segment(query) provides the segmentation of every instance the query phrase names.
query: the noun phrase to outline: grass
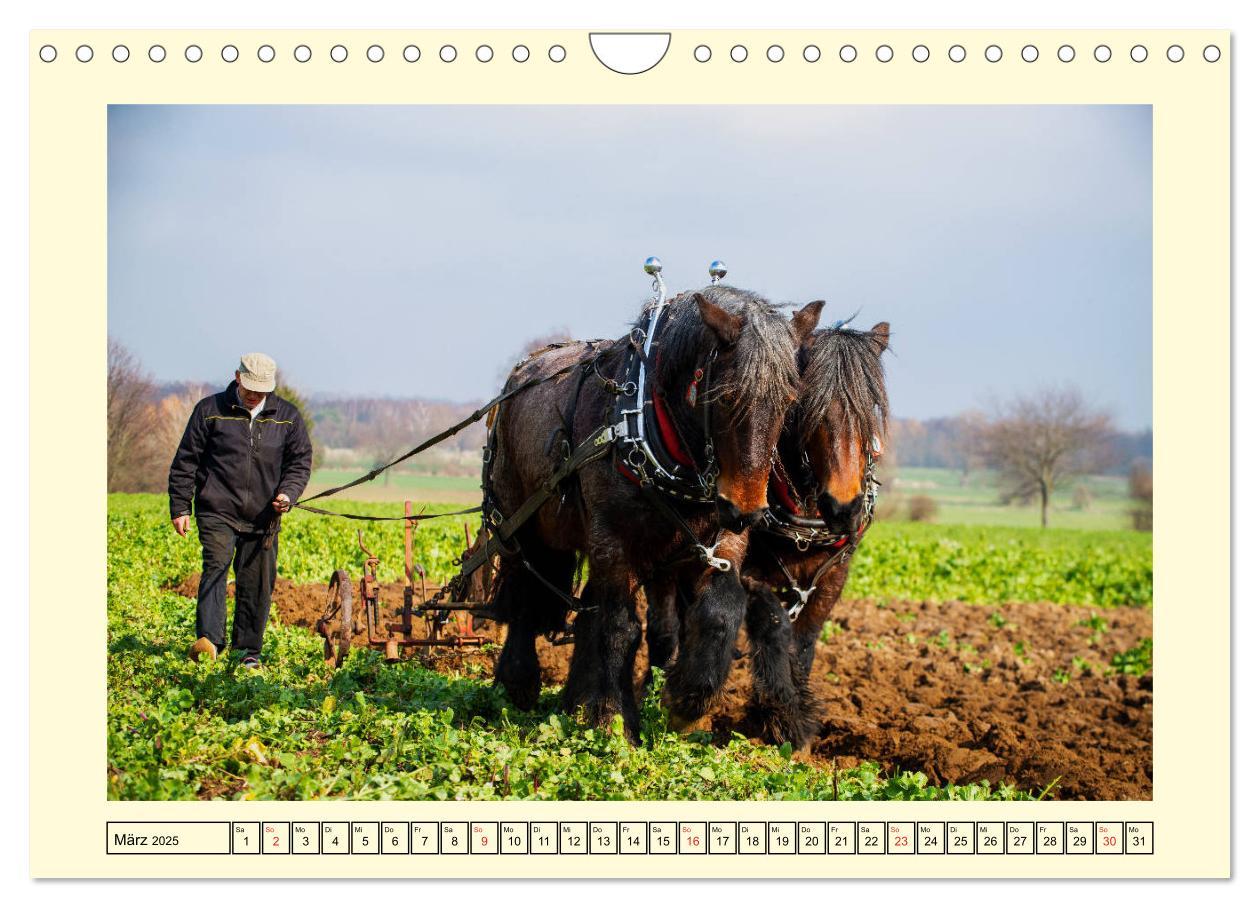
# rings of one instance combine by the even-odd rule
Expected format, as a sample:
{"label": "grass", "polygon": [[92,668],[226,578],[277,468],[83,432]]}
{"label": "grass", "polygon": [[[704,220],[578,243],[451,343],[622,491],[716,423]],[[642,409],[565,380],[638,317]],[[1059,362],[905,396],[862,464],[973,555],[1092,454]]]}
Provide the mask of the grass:
{"label": "grass", "polygon": [[[618,728],[594,729],[558,711],[558,692],[548,689],[535,713],[514,710],[498,688],[481,679],[433,672],[413,661],[388,666],[375,651],[356,649],[338,670],[323,663],[321,642],[307,631],[273,622],[265,634],[263,673],[237,671],[232,659],[192,664],[183,654],[193,635],[195,603],[168,588],[200,566],[197,543],[172,534],[161,496],[110,496],[108,520],[108,697],[107,794],[112,799],[442,799],[933,800],[1023,799],[1031,795],[1004,785],[931,786],[920,772],[883,773],[872,763],[836,772],[792,759],[787,751],[755,745],[739,737],[717,748],[704,733],[683,737],[668,731],[659,700],[659,676],[642,712],[644,747],[629,747]],[[355,564],[353,535],[344,523],[295,514],[286,519],[280,547],[280,572],[298,581],[324,580],[334,566]],[[461,547],[459,521],[448,519],[424,525],[419,547],[437,561]],[[374,525],[367,536],[388,557],[402,540],[400,527]]]}
{"label": "grass", "polygon": [[[996,475],[988,471],[974,471],[965,477],[960,471],[941,468],[898,467],[891,491],[903,501],[913,496],[924,495],[935,500],[938,506],[937,522],[942,524],[1029,527],[1040,527],[1040,511],[1037,505],[1002,505]],[[1086,476],[1063,485],[1051,498],[1050,527],[1056,529],[1097,530],[1120,530],[1131,528],[1130,513],[1133,503],[1128,494],[1127,479],[1119,476]],[[1084,485],[1093,497],[1088,509],[1077,508],[1072,502],[1076,485]]]}
{"label": "grass", "polygon": [[877,520],[856,553],[845,597],[946,601],[955,600],[994,607],[1009,602],[1038,601],[1099,606],[1150,606],[1153,592],[1153,557],[1150,535],[1127,530],[1091,531],[882,522]]}
{"label": "grass", "polygon": [[[399,503],[408,497],[431,502],[476,504],[481,500],[480,476],[468,475],[452,476],[407,472],[394,469],[384,474],[375,483],[366,483],[342,494],[345,499],[360,501],[386,501]],[[307,494],[342,485],[362,475],[368,468],[359,469],[321,469],[314,472],[309,483]]]}
{"label": "grass", "polygon": [[[965,476],[953,469],[899,467],[886,501],[925,495],[935,500],[939,509],[936,522],[943,525],[973,525],[1039,528],[1039,508],[1035,506],[1002,505],[995,475],[984,470]],[[1051,499],[1051,529],[1100,530],[1129,530],[1131,502],[1125,478],[1116,476],[1087,476],[1063,486]],[[394,470],[374,483],[368,483],[347,492],[344,497],[351,500],[400,503],[405,498],[446,503],[477,503],[480,499],[480,477],[476,475],[451,476]],[[366,466],[361,469],[322,469],[315,472],[308,488],[312,492],[341,485],[366,472]],[[1073,492],[1078,483],[1089,489],[1093,500],[1087,510],[1073,506]]]}
{"label": "grass", "polygon": [[[1044,601],[1104,607],[1151,604],[1153,581],[1151,535],[1132,531],[1073,531],[885,522],[876,520],[855,556],[845,596],[938,601],[956,600],[995,607],[1011,601]],[[325,582],[335,567],[359,571],[363,557],[356,544],[356,530],[362,529],[367,546],[382,558],[381,577],[389,581],[402,575],[403,530],[401,521],[352,524],[347,521],[296,512],[285,517],[279,545],[279,574],[297,582]],[[419,525],[415,541],[416,558],[431,580],[449,577],[464,546],[464,523],[474,533],[479,523],[476,515],[428,520]],[[164,497],[155,495],[115,495],[110,497],[110,515],[130,515],[146,525],[158,525],[163,542],[178,541],[170,556],[179,569],[172,583],[199,569],[199,549],[192,538],[179,542],[166,525]],[[338,502],[333,510],[379,515],[402,515],[401,502]],[[458,506],[448,502],[427,505],[427,513],[440,513]]]}

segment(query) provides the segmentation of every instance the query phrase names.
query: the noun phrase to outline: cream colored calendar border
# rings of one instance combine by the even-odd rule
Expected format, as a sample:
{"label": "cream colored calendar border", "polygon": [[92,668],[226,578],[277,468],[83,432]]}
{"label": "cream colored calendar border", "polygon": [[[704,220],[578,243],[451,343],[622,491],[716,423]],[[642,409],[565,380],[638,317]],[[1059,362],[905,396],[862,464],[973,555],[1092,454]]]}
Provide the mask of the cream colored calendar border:
{"label": "cream colored calendar border", "polygon": [[[1203,31],[754,32],[674,31],[666,59],[643,76],[617,76],[595,60],[582,31],[471,32],[37,32],[30,36],[31,437],[31,874],[38,876],[829,876],[1217,876],[1229,874],[1230,563],[1229,34]],[[448,803],[112,803],[105,800],[105,595],[106,105],[111,103],[272,104],[313,102],[356,104],[784,104],[1151,104],[1154,112],[1154,365],[1156,509],[1154,622],[1159,671],[1155,711],[1155,796],[1152,802],[1086,804]],[[1154,856],[914,857],[872,856],[442,857],[106,857],[106,819],[335,820],[941,820],[1028,819],[1156,821]],[[408,65],[399,52],[409,42],[423,49],[422,62]],[[229,42],[241,50],[237,63],[222,63],[217,50]],[[713,47],[713,61],[700,66],[691,54],[699,43]],[[748,47],[748,62],[734,65],[726,53],[734,43]],[[206,54],[195,66],[183,60],[183,47],[196,43]],[[388,51],[382,63],[366,63],[363,51],[374,43]],[[519,43],[532,49],[528,64],[513,63],[509,49]],[[492,63],[476,63],[473,50],[484,42],[496,51]],[[812,65],[800,59],[804,45],[817,44],[824,57]],[[439,63],[437,49],[447,43],[459,50],[456,63]],[[82,43],[95,48],[92,63],[76,63],[73,50]],[[349,62],[333,64],[327,50],[336,43],[349,49]],[[932,50],[929,63],[914,63],[910,49],[921,42]],[[276,48],[276,61],[263,65],[254,54],[262,43]],[[859,49],[857,62],[841,64],[837,52],[846,43]],[[968,49],[965,63],[950,63],[945,53],[955,43]],[[775,43],[786,49],[783,63],[767,63],[765,49]],[[1149,48],[1149,60],[1138,65],[1127,57],[1135,43]],[[55,63],[40,63],[37,50],[47,43],[59,50]],[[1174,42],[1185,48],[1185,60],[1170,64],[1164,50]],[[873,50],[883,43],[894,49],[893,62],[876,63]],[[109,50],[120,43],[131,49],[128,63],[114,63]],[[1221,62],[1207,64],[1200,52],[1209,43],[1221,48]],[[155,43],[167,49],[165,63],[150,63],[146,50]],[[309,44],[312,62],[295,64],[291,49]],[[551,44],[567,48],[563,64],[545,59]],[[1040,48],[1036,64],[1019,59],[1026,43]],[[1111,46],[1111,62],[1095,63],[1092,48]],[[1065,43],[1077,49],[1072,64],[1054,58]],[[982,59],[989,44],[1003,47],[1001,63]],[[73,559],[65,548],[68,514],[76,540]]]}

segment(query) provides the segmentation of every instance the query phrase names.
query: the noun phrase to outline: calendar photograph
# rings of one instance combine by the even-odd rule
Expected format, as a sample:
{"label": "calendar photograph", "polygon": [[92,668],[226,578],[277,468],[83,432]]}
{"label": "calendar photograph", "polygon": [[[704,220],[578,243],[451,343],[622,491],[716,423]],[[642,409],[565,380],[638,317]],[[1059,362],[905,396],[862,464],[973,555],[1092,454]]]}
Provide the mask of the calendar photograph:
{"label": "calendar photograph", "polygon": [[1154,797],[1153,122],[1151,104],[161,105],[108,106],[107,740],[104,791],[109,801],[871,801],[876,800],[1149,801]]}

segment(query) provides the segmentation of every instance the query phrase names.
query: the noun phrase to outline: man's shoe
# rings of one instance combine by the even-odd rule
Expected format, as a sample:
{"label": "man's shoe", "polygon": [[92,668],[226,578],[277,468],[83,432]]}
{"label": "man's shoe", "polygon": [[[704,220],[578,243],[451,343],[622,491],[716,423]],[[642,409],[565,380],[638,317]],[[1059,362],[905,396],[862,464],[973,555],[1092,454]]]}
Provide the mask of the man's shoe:
{"label": "man's shoe", "polygon": [[259,670],[262,668],[262,664],[259,658],[254,656],[245,656],[241,662],[241,667],[248,670]]}
{"label": "man's shoe", "polygon": [[189,650],[189,657],[194,661],[199,661],[203,658],[213,661],[217,656],[217,649],[213,643],[206,637],[199,637]]}

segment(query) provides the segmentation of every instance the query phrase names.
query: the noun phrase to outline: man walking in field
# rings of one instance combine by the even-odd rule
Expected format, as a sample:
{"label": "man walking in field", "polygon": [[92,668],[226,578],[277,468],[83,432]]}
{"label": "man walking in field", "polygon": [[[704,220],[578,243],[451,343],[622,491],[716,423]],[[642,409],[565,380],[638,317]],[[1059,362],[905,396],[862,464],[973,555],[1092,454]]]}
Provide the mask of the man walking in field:
{"label": "man walking in field", "polygon": [[201,400],[193,410],[170,469],[168,486],[171,518],[177,534],[187,536],[194,507],[204,561],[197,597],[196,641],[190,651],[192,658],[215,658],[226,646],[226,584],[229,567],[235,571],[236,597],[231,646],[242,653],[242,667],[259,669],[264,630],[268,620],[275,578],[280,516],[299,499],[310,477],[313,449],[301,415],[294,405],[276,395],[276,363],[263,353],[243,355],[234,380],[224,391]]}

